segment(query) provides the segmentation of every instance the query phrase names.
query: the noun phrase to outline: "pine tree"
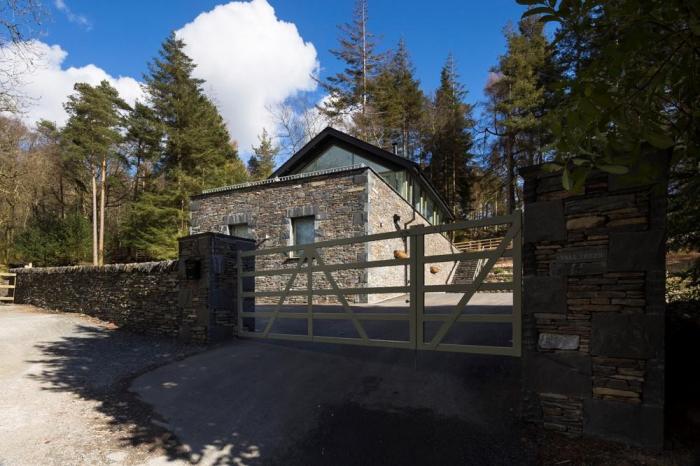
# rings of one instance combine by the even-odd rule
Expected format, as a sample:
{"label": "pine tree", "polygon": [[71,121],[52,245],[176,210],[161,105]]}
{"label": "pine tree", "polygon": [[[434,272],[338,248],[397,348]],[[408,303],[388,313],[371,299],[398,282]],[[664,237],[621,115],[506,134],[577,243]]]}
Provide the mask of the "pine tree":
{"label": "pine tree", "polygon": [[271,138],[264,128],[263,132],[258,136],[259,142],[258,146],[253,146],[253,153],[248,162],[248,170],[253,180],[260,180],[268,178],[274,172],[275,162],[275,158],[279,151],[279,147],[275,146]]}
{"label": "pine tree", "polygon": [[374,122],[374,114],[371,89],[373,81],[381,65],[383,56],[376,52],[376,42],[375,37],[368,29],[368,15],[367,0],[356,0],[355,8],[352,22],[341,25],[340,47],[330,51],[334,56],[345,64],[344,70],[328,78],[320,84],[330,97],[320,109],[331,120],[341,120],[348,116],[351,116],[354,125],[351,131],[360,138],[371,141],[375,138],[373,126]]}
{"label": "pine tree", "polygon": [[386,65],[382,69],[373,86],[373,97],[375,102],[381,133],[378,144],[387,150],[392,150],[393,145],[397,144],[400,155],[410,159],[420,158],[420,128],[425,108],[425,97],[420,88],[420,82],[414,77],[414,71],[405,42],[402,38],[396,50]]}
{"label": "pine tree", "polygon": [[425,149],[430,155],[429,173],[432,181],[442,194],[455,216],[464,216],[469,209],[470,191],[468,163],[471,157],[469,152],[473,142],[471,132],[474,122],[471,116],[472,106],[464,102],[467,93],[459,82],[454,58],[450,55],[441,71],[440,86],[436,92],[432,104],[431,130],[425,141]]}
{"label": "pine tree", "polygon": [[130,205],[122,229],[122,237],[125,247],[129,248],[132,259],[141,260],[152,260],[173,259],[177,257],[177,237],[180,232],[177,223],[173,222],[180,214],[177,204],[179,200],[175,191],[170,193],[162,189],[157,189],[151,185],[147,190],[140,193],[138,200]]}
{"label": "pine tree", "polygon": [[26,229],[14,241],[14,251],[25,261],[40,266],[58,266],[73,265],[79,263],[89,254],[90,244],[90,226],[88,221],[82,216],[74,212],[68,213],[65,218],[61,218],[54,213],[35,209],[28,221]]}
{"label": "pine tree", "polygon": [[[93,250],[93,264],[98,265],[104,264],[105,213],[108,170],[110,164],[121,163],[116,151],[117,145],[122,139],[120,128],[122,121],[120,110],[127,109],[127,105],[119,96],[117,91],[106,81],[102,81],[97,87],[84,83],[75,84],[75,94],[70,96],[65,106],[69,119],[63,132],[63,136],[69,156],[79,161],[86,171],[91,180],[92,196]],[[98,198],[97,186],[98,178],[100,186],[99,199],[99,215],[97,202]]]}
{"label": "pine tree", "polygon": [[149,103],[162,125],[166,137],[164,149],[159,165],[167,183],[167,190],[175,192],[174,201],[179,214],[172,220],[180,232],[186,232],[188,203],[189,196],[209,187],[217,186],[232,180],[245,178],[245,168],[230,142],[230,138],[222,117],[214,105],[203,93],[202,80],[192,77],[196,64],[184,53],[185,43],[171,34],[161,47],[160,56],[149,65],[149,73],[145,78]]}
{"label": "pine tree", "polygon": [[548,63],[547,41],[543,33],[542,25],[535,16],[520,20],[518,32],[506,28],[507,51],[499,60],[499,65],[492,70],[493,80],[487,85],[486,92],[490,99],[488,110],[493,119],[491,133],[497,137],[490,161],[496,170],[506,169],[504,174],[507,193],[507,212],[512,212],[516,205],[516,171],[518,166],[542,162],[546,148],[547,133],[543,124],[542,114],[545,108],[545,85],[544,78]]}
{"label": "pine tree", "polygon": [[133,181],[132,200],[137,201],[140,192],[148,189],[148,185],[155,174],[161,153],[164,133],[162,125],[151,108],[137,101],[126,119],[126,133],[125,140],[127,147],[127,154],[133,174]]}

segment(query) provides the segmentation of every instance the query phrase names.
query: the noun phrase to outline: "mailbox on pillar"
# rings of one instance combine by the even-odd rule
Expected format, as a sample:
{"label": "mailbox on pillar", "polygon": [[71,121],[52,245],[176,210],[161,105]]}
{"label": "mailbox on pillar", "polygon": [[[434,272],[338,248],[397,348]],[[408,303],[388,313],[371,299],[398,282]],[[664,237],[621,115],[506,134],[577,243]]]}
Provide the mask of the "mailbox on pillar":
{"label": "mailbox on pillar", "polygon": [[190,258],[185,260],[185,275],[187,280],[196,280],[200,279],[201,275],[201,259]]}

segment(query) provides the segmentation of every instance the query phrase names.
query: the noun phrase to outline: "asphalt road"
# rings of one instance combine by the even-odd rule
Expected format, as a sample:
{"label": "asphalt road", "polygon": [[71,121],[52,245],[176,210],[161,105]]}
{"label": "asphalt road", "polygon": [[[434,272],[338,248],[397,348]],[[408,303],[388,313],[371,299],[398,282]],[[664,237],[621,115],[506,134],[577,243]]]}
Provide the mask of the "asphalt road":
{"label": "asphalt road", "polygon": [[[360,320],[369,338],[405,342],[409,341],[409,304],[406,297],[399,297],[375,304],[351,304],[352,311],[359,316],[379,313],[405,316],[404,321],[394,321]],[[442,341],[446,343],[467,345],[512,346],[512,326],[508,323],[472,323],[456,322],[449,329]],[[462,315],[485,314],[503,315],[512,313],[512,293],[476,293],[462,311]],[[271,327],[270,332],[286,335],[307,335],[307,319],[283,318],[287,313],[307,313],[307,305],[291,305],[285,304]],[[359,338],[359,334],[351,321],[347,319],[339,320],[314,319],[313,326],[314,335],[332,337]],[[451,314],[462,297],[462,293],[426,293],[424,311],[427,316]],[[438,330],[442,322],[429,321],[424,323],[424,342],[429,342]],[[334,313],[342,313],[344,309],[343,305],[314,304],[313,312]],[[255,323],[256,332],[264,332],[270,319],[266,318],[256,318]],[[257,304],[256,311],[274,311],[277,306]]]}
{"label": "asphalt road", "polygon": [[[195,461],[205,464],[288,465],[395,465],[527,464],[533,462],[534,454],[520,438],[517,416],[519,392],[519,360],[505,357],[416,351],[400,349],[242,339],[145,374],[136,379],[131,388],[162,417]],[[501,306],[506,297],[493,295],[482,298],[482,306]]]}

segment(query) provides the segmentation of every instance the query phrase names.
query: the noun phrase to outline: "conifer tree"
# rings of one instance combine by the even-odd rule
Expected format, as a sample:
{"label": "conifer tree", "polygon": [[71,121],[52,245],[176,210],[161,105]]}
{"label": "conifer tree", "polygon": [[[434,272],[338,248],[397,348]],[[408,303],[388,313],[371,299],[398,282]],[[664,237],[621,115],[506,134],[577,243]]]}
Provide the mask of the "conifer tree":
{"label": "conifer tree", "polygon": [[534,16],[520,20],[518,31],[506,28],[507,51],[499,60],[499,64],[491,70],[493,78],[487,86],[486,92],[490,99],[488,111],[492,118],[490,133],[496,137],[491,159],[492,167],[499,171],[505,170],[504,176],[507,193],[507,212],[512,212],[516,206],[516,167],[543,161],[547,138],[542,116],[545,105],[545,71],[548,65],[547,41],[543,33],[542,25]]}
{"label": "conifer tree", "polygon": [[187,226],[188,197],[206,188],[220,185],[237,178],[242,179],[246,177],[244,167],[232,145],[223,119],[214,105],[203,93],[201,80],[192,76],[196,64],[184,53],[185,43],[172,33],[163,44],[159,56],[149,66],[149,73],[145,78],[149,103],[163,127],[165,138],[163,153],[159,164],[167,184],[167,191],[176,193],[173,198],[180,215],[172,219],[179,231],[185,233]]}
{"label": "conifer tree", "polygon": [[350,116],[355,126],[350,130],[357,136],[371,142],[375,139],[374,126],[375,113],[372,100],[372,83],[380,68],[383,59],[382,55],[376,52],[377,43],[374,35],[368,30],[368,11],[367,0],[356,0],[355,8],[352,21],[340,26],[341,34],[339,48],[330,51],[334,56],[345,64],[344,70],[326,79],[321,85],[330,97],[319,109],[331,120],[338,120]]}
{"label": "conifer tree", "polygon": [[420,158],[420,128],[425,108],[425,97],[420,88],[420,82],[414,77],[414,71],[405,42],[402,38],[396,50],[386,65],[382,69],[373,86],[373,96],[376,106],[381,133],[378,144],[387,150],[392,150],[393,145],[397,144],[400,155],[410,159]]}
{"label": "conifer tree", "polygon": [[471,115],[472,106],[464,102],[467,93],[459,82],[453,57],[450,55],[441,71],[440,86],[436,92],[431,107],[431,130],[425,141],[425,150],[430,156],[429,174],[433,182],[445,199],[454,215],[462,216],[468,211],[470,198],[469,185],[470,175],[468,165],[472,143],[471,129],[475,125]]}
{"label": "conifer tree", "polygon": [[133,173],[133,193],[132,197],[134,201],[138,200],[139,193],[148,189],[148,184],[156,173],[157,165],[162,151],[163,135],[163,128],[153,109],[140,102],[136,102],[133,109],[126,118],[126,131],[125,140],[127,147],[127,154]]}
{"label": "conifer tree", "polygon": [[[65,106],[69,119],[63,132],[64,139],[68,156],[78,160],[83,167],[91,181],[92,195],[93,253],[93,263],[101,266],[104,262],[104,236],[108,169],[111,164],[120,162],[116,149],[118,144],[122,139],[120,128],[122,121],[120,110],[128,108],[127,104],[120,98],[117,91],[107,81],[103,81],[97,86],[81,83],[76,84],[74,88],[76,92],[70,96]],[[98,212],[98,179],[100,184],[99,197],[99,215]]]}
{"label": "conifer tree", "polygon": [[248,162],[248,170],[253,180],[260,180],[268,178],[274,172],[275,162],[275,158],[279,151],[279,147],[275,146],[266,129],[263,129],[263,132],[258,136],[259,142],[258,146],[253,146],[253,153]]}

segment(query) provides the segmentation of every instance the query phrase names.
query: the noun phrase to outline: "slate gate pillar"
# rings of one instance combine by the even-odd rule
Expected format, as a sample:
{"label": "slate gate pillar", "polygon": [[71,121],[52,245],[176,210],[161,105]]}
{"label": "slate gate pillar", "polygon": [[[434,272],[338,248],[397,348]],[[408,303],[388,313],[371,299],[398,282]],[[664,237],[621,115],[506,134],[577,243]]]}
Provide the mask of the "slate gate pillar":
{"label": "slate gate pillar", "polygon": [[549,173],[536,166],[520,170],[524,180],[523,309],[523,368],[524,416],[550,429],[573,435],[582,433],[660,448],[663,444],[664,404],[664,322],[666,183],[663,176],[646,184],[632,182],[629,178],[598,173],[589,177],[582,195],[563,191],[560,173]]}
{"label": "slate gate pillar", "polygon": [[[233,337],[237,332],[238,309],[237,263],[238,252],[255,249],[255,240],[208,232],[179,238],[178,285],[178,305],[180,316],[180,338],[187,341],[205,343]],[[252,291],[253,283],[247,279],[244,283],[244,291]]]}

